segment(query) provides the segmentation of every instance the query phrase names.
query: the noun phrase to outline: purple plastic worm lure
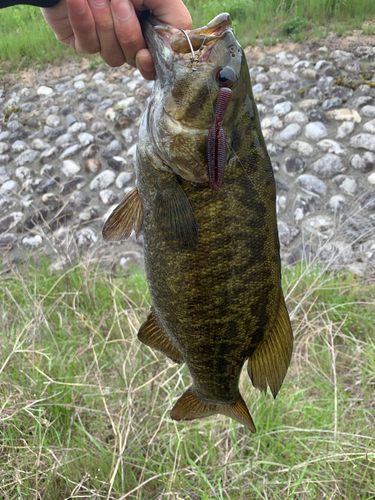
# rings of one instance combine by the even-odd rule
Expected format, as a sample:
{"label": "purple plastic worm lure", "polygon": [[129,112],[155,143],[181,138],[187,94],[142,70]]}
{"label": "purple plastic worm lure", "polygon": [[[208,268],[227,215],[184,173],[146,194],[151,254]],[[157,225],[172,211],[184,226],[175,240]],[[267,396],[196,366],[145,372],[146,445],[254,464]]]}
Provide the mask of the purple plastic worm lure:
{"label": "purple plastic worm lure", "polygon": [[214,124],[209,132],[207,153],[210,188],[216,191],[220,190],[223,182],[226,162],[226,139],[222,123],[232,97],[232,90],[226,87],[222,87],[219,91],[214,119]]}

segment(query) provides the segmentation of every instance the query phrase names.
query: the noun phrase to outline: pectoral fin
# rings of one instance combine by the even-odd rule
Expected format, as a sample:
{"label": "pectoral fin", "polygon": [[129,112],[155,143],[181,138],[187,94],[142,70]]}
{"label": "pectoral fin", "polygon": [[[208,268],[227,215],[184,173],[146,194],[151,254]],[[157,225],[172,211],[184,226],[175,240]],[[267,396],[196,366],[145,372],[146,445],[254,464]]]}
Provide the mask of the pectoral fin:
{"label": "pectoral fin", "polygon": [[138,237],[142,229],[143,217],[143,205],[137,188],[135,188],[128,193],[122,201],[115,209],[109,217],[104,225],[102,233],[104,240],[109,241],[120,241],[129,238],[133,230],[135,231]]}
{"label": "pectoral fin", "polygon": [[293,345],[293,336],[288,313],[283,296],[281,296],[280,307],[276,321],[271,330],[266,336],[264,341],[248,360],[247,370],[250,378],[254,386],[260,390],[266,392],[268,384],[274,397],[275,398],[282,384],[289,366],[291,358]]}
{"label": "pectoral fin", "polygon": [[151,312],[147,317],[147,319],[141,326],[138,333],[138,339],[145,344],[152,348],[160,351],[167,356],[173,361],[177,363],[181,363],[184,361],[181,352],[176,348],[162,328],[157,318],[153,306]]}
{"label": "pectoral fin", "polygon": [[198,241],[198,229],[193,210],[185,193],[178,181],[174,179],[164,189],[156,191],[155,202],[156,209],[155,218],[156,223],[159,230],[167,241],[176,242],[181,246],[187,248],[192,248],[196,246]]}
{"label": "pectoral fin", "polygon": [[246,405],[241,395],[240,394],[234,403],[224,404],[218,404],[206,402],[197,397],[194,393],[192,386],[179,399],[171,411],[171,418],[175,420],[193,420],[197,418],[201,418],[216,414],[221,414],[232,418],[241,424],[247,427],[251,432],[255,433],[256,429],[254,423]]}

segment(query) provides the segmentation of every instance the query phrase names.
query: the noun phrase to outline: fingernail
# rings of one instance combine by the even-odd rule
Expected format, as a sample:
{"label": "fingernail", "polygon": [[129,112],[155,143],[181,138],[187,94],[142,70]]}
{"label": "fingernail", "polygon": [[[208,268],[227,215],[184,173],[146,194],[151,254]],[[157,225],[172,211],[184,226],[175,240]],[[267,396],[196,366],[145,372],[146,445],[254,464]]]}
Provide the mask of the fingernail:
{"label": "fingernail", "polygon": [[77,14],[82,14],[85,12],[86,8],[86,1],[84,0],[74,0],[72,1],[71,1],[69,5],[70,5],[73,11]]}
{"label": "fingernail", "polygon": [[129,19],[131,17],[132,13],[132,8],[128,0],[115,0],[112,2],[112,6],[115,14],[118,20],[124,21]]}
{"label": "fingernail", "polygon": [[94,5],[100,7],[109,3],[108,0],[91,0]]}

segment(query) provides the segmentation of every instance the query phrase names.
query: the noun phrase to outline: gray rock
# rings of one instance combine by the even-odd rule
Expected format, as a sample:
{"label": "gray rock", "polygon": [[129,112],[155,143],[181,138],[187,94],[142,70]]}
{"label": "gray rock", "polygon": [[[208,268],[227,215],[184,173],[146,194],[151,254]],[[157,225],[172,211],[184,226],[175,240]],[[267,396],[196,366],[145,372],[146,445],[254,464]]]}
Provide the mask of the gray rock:
{"label": "gray rock", "polygon": [[15,164],[18,166],[22,166],[33,162],[39,155],[40,154],[36,151],[31,149],[28,149],[24,151],[15,159]]}
{"label": "gray rock", "polygon": [[0,234],[3,234],[13,228],[17,226],[24,218],[24,214],[21,212],[14,212],[4,217],[0,218]]}
{"label": "gray rock", "polygon": [[66,125],[69,127],[73,125],[74,123],[78,122],[78,120],[75,115],[69,114],[66,117]]}
{"label": "gray rock", "polygon": [[328,135],[328,131],[324,124],[320,122],[311,122],[305,126],[305,134],[306,138],[307,138],[314,141],[319,141]]}
{"label": "gray rock", "polygon": [[264,129],[271,128],[277,130],[281,130],[279,129],[283,128],[283,123],[278,116],[271,116],[273,117],[268,117],[264,118],[261,122],[261,128]]}
{"label": "gray rock", "polygon": [[299,175],[304,171],[305,165],[305,161],[301,158],[297,156],[290,156],[285,159],[284,168],[287,174],[294,176],[298,176]]}
{"label": "gray rock", "polygon": [[11,233],[7,233],[0,236],[0,248],[9,247],[11,248],[12,247],[16,244],[17,240],[17,238],[15,234]]}
{"label": "gray rock", "polygon": [[62,184],[60,192],[63,195],[72,193],[73,191],[81,189],[85,184],[86,180],[84,176],[77,175],[70,179],[69,179]]}
{"label": "gray rock", "polygon": [[74,122],[68,129],[68,133],[73,134],[84,132],[86,131],[87,126],[85,122]]}
{"label": "gray rock", "polygon": [[321,179],[326,179],[330,178],[339,173],[345,170],[345,167],[340,157],[334,154],[329,153],[326,154],[318,160],[313,163],[311,167],[313,172]]}
{"label": "gray rock", "polygon": [[283,52],[280,52],[280,53],[276,55],[277,60],[279,64],[283,64],[285,66],[293,66],[297,64],[299,60],[299,59],[296,55]]}
{"label": "gray rock", "polygon": [[28,178],[30,178],[31,174],[31,172],[29,168],[25,167],[18,167],[15,172],[16,177],[22,182],[23,182]]}
{"label": "gray rock", "polygon": [[359,201],[360,207],[370,211],[375,211],[375,191],[373,191],[364,194]]}
{"label": "gray rock", "polygon": [[300,232],[299,228],[283,221],[279,220],[277,224],[278,225],[278,229],[280,244],[283,246],[289,246],[290,244]]}
{"label": "gray rock", "polygon": [[86,99],[91,102],[96,102],[98,103],[102,101],[102,97],[98,94],[94,92],[92,92],[87,95]]}
{"label": "gray rock", "polygon": [[349,163],[354,169],[359,170],[363,172],[368,172],[374,170],[375,170],[375,154],[371,152],[368,151],[361,155],[360,154],[356,154],[350,157]]}
{"label": "gray rock", "polygon": [[368,238],[370,234],[372,234],[375,228],[375,224],[361,215],[354,215],[342,214],[341,219],[341,224],[343,229],[346,234],[357,242],[360,242]]}
{"label": "gray rock", "polygon": [[2,154],[6,152],[8,149],[9,151],[9,144],[5,142],[0,142],[0,154]]}
{"label": "gray rock", "polygon": [[3,214],[4,214],[9,210],[15,206],[16,202],[13,198],[9,198],[5,196],[0,199],[0,213]]}
{"label": "gray rock", "polygon": [[370,134],[366,133],[362,133],[351,138],[349,144],[351,147],[358,148],[362,148],[371,151],[375,152],[375,135]]}
{"label": "gray rock", "polygon": [[107,145],[111,143],[111,141],[115,140],[115,138],[114,134],[106,130],[97,134],[96,139],[99,144]]}
{"label": "gray rock", "polygon": [[15,132],[19,130],[23,127],[21,123],[16,120],[11,120],[7,122],[7,127],[10,133]]}
{"label": "gray rock", "polygon": [[113,140],[111,143],[106,146],[102,152],[102,156],[105,158],[110,158],[116,156],[121,152],[122,148],[121,143],[117,140]]}
{"label": "gray rock", "polygon": [[366,105],[371,103],[373,98],[370,96],[359,96],[353,100],[351,104],[352,108],[357,109],[358,109]]}
{"label": "gray rock", "polygon": [[96,133],[100,132],[105,131],[108,127],[107,123],[98,121],[100,122],[95,122],[91,125],[90,130],[92,133]]}
{"label": "gray rock", "polygon": [[38,194],[43,194],[47,192],[57,186],[61,179],[57,176],[55,176],[51,178],[46,180],[45,182],[39,183],[35,190]]}
{"label": "gray rock", "polygon": [[308,196],[297,195],[294,204],[293,209],[293,213],[295,221],[297,222],[316,211],[320,204],[320,200],[317,196],[313,196],[307,197]]}
{"label": "gray rock", "polygon": [[320,78],[317,83],[318,88],[323,92],[326,93],[330,92],[332,87],[334,83],[334,78],[331,76],[326,76]]}
{"label": "gray rock", "polygon": [[80,212],[78,217],[79,221],[77,222],[87,222],[98,218],[99,214],[99,207],[97,206],[89,206]]}
{"label": "gray rock", "polygon": [[328,153],[332,153],[338,155],[345,155],[349,152],[342,145],[335,141],[330,139],[323,139],[317,143],[317,146],[324,151]]}
{"label": "gray rock", "polygon": [[343,86],[337,85],[332,88],[332,89],[331,93],[333,97],[337,97],[343,99],[341,100],[346,101],[352,97],[354,93],[352,89]]}
{"label": "gray rock", "polygon": [[299,187],[309,194],[315,194],[319,196],[325,196],[327,192],[327,185],[322,181],[316,177],[312,175],[308,174],[302,174],[295,181]]}
{"label": "gray rock", "polygon": [[60,160],[64,160],[67,158],[74,156],[82,149],[82,145],[78,144],[73,144],[73,145],[64,150],[62,154],[59,156]]}
{"label": "gray rock", "polygon": [[69,200],[71,205],[74,210],[81,210],[89,206],[91,198],[89,194],[83,191],[76,191],[70,196]]}
{"label": "gray rock", "polygon": [[12,169],[8,166],[0,166],[0,182],[1,184],[10,179],[11,179],[12,173]]}
{"label": "gray rock", "polygon": [[99,174],[91,181],[90,185],[90,189],[93,190],[102,190],[108,188],[115,180],[116,174],[111,170],[105,170]]}
{"label": "gray rock", "polygon": [[60,123],[60,117],[56,115],[49,115],[46,120],[47,127],[48,126],[54,128],[58,126]]}
{"label": "gray rock", "polygon": [[335,108],[337,108],[341,106],[343,101],[342,100],[340,97],[332,97],[334,98],[327,99],[323,102],[322,107],[325,110],[329,110]]}

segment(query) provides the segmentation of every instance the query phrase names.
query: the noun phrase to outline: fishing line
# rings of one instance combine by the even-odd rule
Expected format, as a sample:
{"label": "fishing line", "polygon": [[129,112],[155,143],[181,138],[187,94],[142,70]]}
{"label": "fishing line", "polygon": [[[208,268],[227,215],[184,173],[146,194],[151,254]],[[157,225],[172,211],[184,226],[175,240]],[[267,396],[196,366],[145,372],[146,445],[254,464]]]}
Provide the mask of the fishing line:
{"label": "fishing line", "polygon": [[185,30],[181,29],[179,29],[185,36],[187,38],[190,48],[192,55],[191,60],[190,58],[191,63],[191,67],[193,71],[197,71],[197,68],[193,66],[194,64],[194,62],[199,62],[199,58],[197,55],[197,59],[195,59],[195,55],[193,47],[189,37]]}

